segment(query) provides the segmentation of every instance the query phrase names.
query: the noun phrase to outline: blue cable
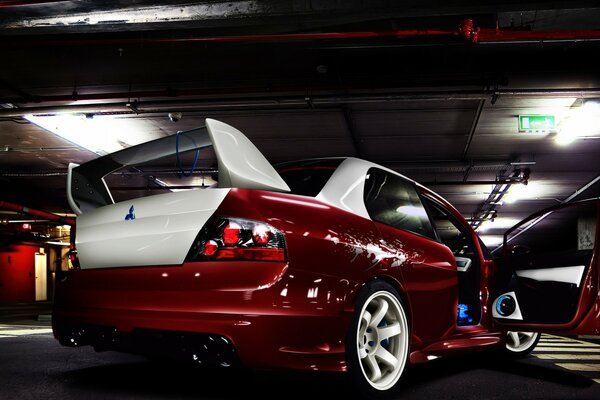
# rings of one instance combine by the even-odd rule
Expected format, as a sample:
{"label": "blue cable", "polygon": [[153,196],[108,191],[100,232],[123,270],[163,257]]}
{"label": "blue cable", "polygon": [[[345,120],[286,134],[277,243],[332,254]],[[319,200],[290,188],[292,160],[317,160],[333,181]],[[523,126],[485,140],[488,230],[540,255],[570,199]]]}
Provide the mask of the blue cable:
{"label": "blue cable", "polygon": [[[179,140],[180,134],[184,133],[182,131],[178,131],[176,135],[176,156],[177,164],[181,173],[183,176],[187,177],[191,176],[196,168],[199,157],[199,149],[196,145],[196,150],[195,157],[191,168],[189,173],[186,173],[183,168],[180,158],[179,153]],[[195,146],[195,141],[192,139],[188,137],[192,142]]]}

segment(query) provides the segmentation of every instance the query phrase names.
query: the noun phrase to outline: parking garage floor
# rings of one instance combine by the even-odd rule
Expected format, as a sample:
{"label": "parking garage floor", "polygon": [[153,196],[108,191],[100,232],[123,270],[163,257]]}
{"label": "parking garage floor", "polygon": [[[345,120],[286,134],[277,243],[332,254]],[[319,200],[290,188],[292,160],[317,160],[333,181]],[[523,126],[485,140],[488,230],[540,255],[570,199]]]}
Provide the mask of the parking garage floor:
{"label": "parking garage floor", "polygon": [[[294,398],[355,398],[354,393],[343,374],[285,371],[256,371],[216,369],[212,370],[201,369],[193,365],[148,360],[142,357],[111,352],[99,353],[88,347],[75,349],[62,347],[52,338],[49,321],[7,321],[0,323],[0,383],[2,399],[143,399],[176,399],[193,398],[197,399]],[[587,341],[545,334],[533,355],[519,361],[503,360],[482,355],[442,360],[411,368],[407,373],[399,399],[600,399],[600,345]]]}

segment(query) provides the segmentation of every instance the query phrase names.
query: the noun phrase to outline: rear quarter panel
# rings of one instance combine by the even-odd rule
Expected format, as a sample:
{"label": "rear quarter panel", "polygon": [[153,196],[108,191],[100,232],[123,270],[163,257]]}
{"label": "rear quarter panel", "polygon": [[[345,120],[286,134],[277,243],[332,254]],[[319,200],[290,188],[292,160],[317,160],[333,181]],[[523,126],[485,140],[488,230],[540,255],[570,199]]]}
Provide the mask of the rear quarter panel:
{"label": "rear quarter panel", "polygon": [[236,215],[242,210],[253,210],[254,215],[245,214],[245,218],[254,218],[265,221],[284,232],[287,244],[289,264],[287,275],[292,275],[296,272],[307,272],[313,281],[306,293],[299,294],[306,306],[312,308],[311,302],[306,302],[306,297],[314,296],[314,308],[327,307],[333,303],[333,297],[343,296],[342,311],[353,312],[356,297],[363,285],[374,279],[385,279],[392,283],[400,292],[408,306],[412,321],[413,343],[417,345],[437,340],[451,334],[455,329],[457,302],[457,274],[453,255],[447,247],[430,239],[383,225],[308,197],[260,191],[233,189],[218,210],[221,215]]}

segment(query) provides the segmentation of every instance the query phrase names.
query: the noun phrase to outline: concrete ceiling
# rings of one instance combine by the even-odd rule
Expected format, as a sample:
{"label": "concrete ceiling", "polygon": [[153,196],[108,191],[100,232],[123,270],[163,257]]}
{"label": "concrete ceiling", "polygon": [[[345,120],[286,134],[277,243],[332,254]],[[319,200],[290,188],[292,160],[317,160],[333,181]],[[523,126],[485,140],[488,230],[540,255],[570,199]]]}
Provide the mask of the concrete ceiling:
{"label": "concrete ceiling", "polygon": [[[271,162],[326,156],[357,156],[388,166],[432,188],[458,207],[466,217],[516,221],[533,212],[568,199],[600,195],[599,183],[590,185],[600,176],[600,124],[595,124],[569,146],[557,146],[554,133],[518,133],[518,114],[555,114],[559,124],[574,116],[584,102],[600,98],[600,73],[590,54],[599,52],[600,8],[593,2],[569,2],[568,8],[539,2],[427,2],[341,2],[323,1],[241,1],[171,2],[11,1],[0,5],[0,199],[55,212],[70,213],[65,197],[66,168],[69,162],[82,163],[97,156],[26,121],[22,115],[76,112],[90,117],[110,115],[152,138],[203,125],[204,117],[218,118],[243,130]],[[173,171],[176,165],[167,163],[155,166],[152,173],[114,177],[112,183],[122,187],[116,198],[128,198],[156,185],[154,178],[176,185],[197,184],[198,180],[183,179],[177,174],[157,174],[156,167]],[[503,189],[501,180],[516,176],[526,168],[530,170],[529,182],[539,193],[513,204],[489,205],[490,192]],[[214,153],[204,151],[199,169],[214,167]],[[468,18],[476,28],[466,36],[459,26]],[[119,133],[121,142],[132,143],[133,128]],[[171,122],[166,113],[176,111],[184,113],[180,122]],[[0,220],[17,220],[17,216],[0,211]],[[497,236],[505,228],[500,225],[484,233]]]}

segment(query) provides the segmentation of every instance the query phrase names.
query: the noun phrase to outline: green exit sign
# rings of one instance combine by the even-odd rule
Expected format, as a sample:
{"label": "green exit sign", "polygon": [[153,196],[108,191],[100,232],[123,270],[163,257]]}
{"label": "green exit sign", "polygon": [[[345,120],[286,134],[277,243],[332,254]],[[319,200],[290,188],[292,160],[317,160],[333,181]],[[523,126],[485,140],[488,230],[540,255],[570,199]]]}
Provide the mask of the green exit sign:
{"label": "green exit sign", "polygon": [[555,116],[551,115],[519,115],[519,132],[541,132],[539,133],[555,131],[556,129],[555,120]]}

